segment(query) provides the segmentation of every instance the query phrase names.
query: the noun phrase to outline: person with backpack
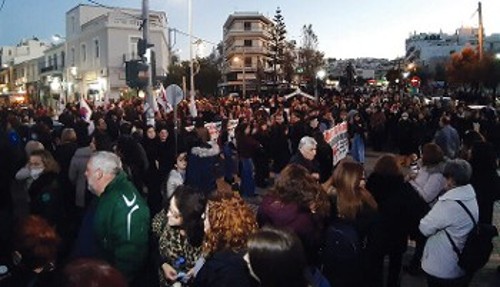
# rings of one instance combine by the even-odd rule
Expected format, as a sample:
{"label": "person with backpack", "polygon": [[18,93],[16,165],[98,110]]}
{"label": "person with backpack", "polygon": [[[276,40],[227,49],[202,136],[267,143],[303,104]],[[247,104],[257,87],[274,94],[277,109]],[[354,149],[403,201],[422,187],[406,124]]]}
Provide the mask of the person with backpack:
{"label": "person with backpack", "polygon": [[376,269],[371,265],[377,257],[377,246],[380,246],[380,236],[376,233],[379,216],[377,209],[377,204],[375,200],[365,187],[366,183],[363,166],[356,162],[344,160],[339,163],[333,174],[324,186],[330,198],[331,206],[331,217],[325,232],[321,258],[322,258],[323,275],[327,278],[332,286],[340,287],[359,286],[382,286],[382,274],[376,274]]}
{"label": "person with backpack", "polygon": [[469,234],[477,223],[479,216],[478,206],[475,193],[473,187],[469,184],[472,172],[472,169],[468,161],[457,159],[446,162],[443,174],[446,179],[445,192],[439,198],[428,214],[421,220],[419,228],[423,235],[428,237],[424,250],[422,261],[422,268],[427,274],[428,287],[452,286],[457,287],[468,286],[473,274],[466,272],[459,264],[459,254],[464,248]]}

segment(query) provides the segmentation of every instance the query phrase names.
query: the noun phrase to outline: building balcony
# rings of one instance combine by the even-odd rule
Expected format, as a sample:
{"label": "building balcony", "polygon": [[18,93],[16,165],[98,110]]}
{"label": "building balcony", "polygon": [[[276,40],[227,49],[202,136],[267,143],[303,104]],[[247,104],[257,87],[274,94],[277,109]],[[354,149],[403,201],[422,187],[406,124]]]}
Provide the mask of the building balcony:
{"label": "building balcony", "polygon": [[43,67],[40,68],[40,73],[43,74],[53,72],[62,72],[62,69],[63,67],[52,65],[51,66]]}
{"label": "building balcony", "polygon": [[253,54],[257,54],[266,55],[269,53],[268,49],[262,46],[231,46],[233,47],[229,47],[226,51],[226,57],[230,57],[236,54],[241,55],[244,53],[247,55]]}
{"label": "building balcony", "polygon": [[269,31],[262,29],[252,29],[248,30],[240,29],[230,29],[232,30],[227,30],[224,35],[224,39],[222,40],[226,41],[229,38],[233,37],[237,38],[242,37],[262,37],[266,39],[270,39],[271,35]]}

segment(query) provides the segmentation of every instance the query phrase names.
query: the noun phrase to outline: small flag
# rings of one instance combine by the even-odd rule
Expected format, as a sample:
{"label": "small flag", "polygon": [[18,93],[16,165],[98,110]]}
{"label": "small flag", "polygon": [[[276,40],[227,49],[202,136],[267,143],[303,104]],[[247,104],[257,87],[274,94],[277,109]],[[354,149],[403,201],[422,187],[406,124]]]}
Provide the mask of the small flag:
{"label": "small flag", "polygon": [[92,114],[93,113],[91,109],[83,97],[80,100],[80,116],[86,121],[90,123]]}

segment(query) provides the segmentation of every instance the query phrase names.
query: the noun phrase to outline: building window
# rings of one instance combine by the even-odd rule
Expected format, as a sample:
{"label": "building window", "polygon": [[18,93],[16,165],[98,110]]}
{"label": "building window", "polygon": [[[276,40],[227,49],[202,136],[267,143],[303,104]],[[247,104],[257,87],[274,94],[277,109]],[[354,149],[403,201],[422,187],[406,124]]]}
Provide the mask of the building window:
{"label": "building window", "polygon": [[252,58],[250,57],[245,57],[244,62],[245,67],[252,67]]}
{"label": "building window", "polygon": [[244,22],[244,30],[246,31],[250,31],[251,29],[251,22]]}
{"label": "building window", "polygon": [[244,40],[244,46],[247,47],[251,47],[252,45],[252,40]]}
{"label": "building window", "polygon": [[75,17],[73,16],[71,16],[71,30],[74,34],[76,25]]}
{"label": "building window", "polygon": [[57,69],[58,67],[57,54],[54,54],[53,57],[53,63],[54,69]]}
{"label": "building window", "polygon": [[95,58],[99,58],[100,57],[99,44],[99,40],[95,39],[94,42],[95,54]]}
{"label": "building window", "polygon": [[50,56],[48,56],[48,60],[47,67],[51,67],[52,65],[52,57]]}
{"label": "building window", "polygon": [[61,53],[61,67],[64,68],[65,66],[65,53],[63,50]]}
{"label": "building window", "polygon": [[81,46],[81,58],[82,62],[86,62],[87,58],[86,51],[86,46],[87,45],[83,44]]}
{"label": "building window", "polygon": [[73,46],[71,49],[71,66],[75,66],[75,49]]}

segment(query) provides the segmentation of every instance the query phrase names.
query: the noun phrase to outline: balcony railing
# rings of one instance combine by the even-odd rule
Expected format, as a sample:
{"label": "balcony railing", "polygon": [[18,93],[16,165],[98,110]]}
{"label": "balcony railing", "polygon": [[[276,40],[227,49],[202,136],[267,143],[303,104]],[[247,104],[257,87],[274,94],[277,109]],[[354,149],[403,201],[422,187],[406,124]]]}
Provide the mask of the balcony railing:
{"label": "balcony railing", "polygon": [[229,48],[227,51],[228,56],[229,55],[236,54],[244,54],[242,53],[249,54],[266,54],[268,53],[268,49],[262,46],[234,46]]}
{"label": "balcony railing", "polygon": [[249,30],[239,29],[230,29],[232,30],[227,30],[225,34],[224,35],[224,40],[225,40],[229,37],[248,36],[260,36],[268,38],[272,37],[271,36],[270,32],[266,30],[262,29],[253,29]]}
{"label": "balcony railing", "polygon": [[44,73],[58,70],[58,66],[50,65],[52,66],[42,67],[40,70],[41,73]]}

